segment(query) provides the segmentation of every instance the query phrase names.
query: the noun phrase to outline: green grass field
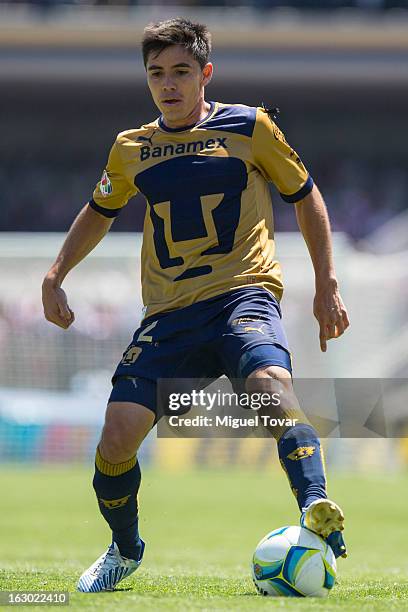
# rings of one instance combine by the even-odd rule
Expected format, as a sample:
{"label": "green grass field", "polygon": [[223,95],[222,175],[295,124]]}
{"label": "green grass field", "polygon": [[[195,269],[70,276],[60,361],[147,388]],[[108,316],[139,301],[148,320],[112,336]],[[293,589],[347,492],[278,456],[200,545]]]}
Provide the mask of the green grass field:
{"label": "green grass field", "polygon": [[82,467],[16,468],[3,466],[0,471],[2,520],[0,544],[0,590],[68,590],[71,594],[71,609],[126,610],[263,610],[268,609],[313,610],[408,610],[408,564],[406,520],[408,501],[408,477],[331,476],[329,493],[345,508],[349,559],[339,561],[338,582],[328,600],[263,598],[256,593],[250,578],[249,565],[253,549],[261,537],[273,528],[298,522],[298,513],[284,476],[277,473],[246,471],[236,469],[175,473],[144,470],[141,494],[141,534],[148,543],[142,568],[113,593],[91,594],[74,593],[78,575],[103,552],[109,542],[109,533],[98,511],[91,487],[91,470]]}

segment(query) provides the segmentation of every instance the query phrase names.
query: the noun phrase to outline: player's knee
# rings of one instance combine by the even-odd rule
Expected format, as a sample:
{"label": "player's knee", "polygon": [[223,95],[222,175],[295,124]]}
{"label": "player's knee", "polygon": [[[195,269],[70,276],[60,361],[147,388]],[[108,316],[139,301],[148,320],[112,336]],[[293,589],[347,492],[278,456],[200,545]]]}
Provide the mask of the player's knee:
{"label": "player's knee", "polygon": [[154,424],[154,413],[150,410],[140,405],[126,403],[115,402],[109,403],[106,413],[104,426],[99,447],[102,455],[105,460],[111,463],[120,463],[125,461],[134,456],[143,440]]}
{"label": "player's knee", "polygon": [[279,382],[286,386],[292,386],[292,381],[291,374],[286,368],[279,366],[272,365],[269,365],[258,368],[249,374],[246,380],[247,384],[249,383],[253,383],[258,380],[259,382],[268,380],[272,382],[274,381]]}
{"label": "player's knee", "polygon": [[129,433],[124,432],[123,428],[114,423],[106,423],[103,429],[100,443],[99,445],[101,454],[106,461],[114,464],[126,461],[132,457],[137,452],[137,446],[129,437]]}
{"label": "player's knee", "polygon": [[289,372],[282,367],[274,366],[265,366],[267,367],[257,369],[248,376],[246,380],[246,391],[249,393],[261,393],[270,396],[270,402],[268,406],[263,403],[267,412],[273,416],[284,415],[298,409],[298,402],[293,389],[291,376]]}
{"label": "player's knee", "polygon": [[105,460],[111,463],[120,463],[134,456],[138,448],[137,437],[128,424],[126,420],[117,415],[114,417],[107,415],[103,429],[101,438],[100,447],[101,453]]}

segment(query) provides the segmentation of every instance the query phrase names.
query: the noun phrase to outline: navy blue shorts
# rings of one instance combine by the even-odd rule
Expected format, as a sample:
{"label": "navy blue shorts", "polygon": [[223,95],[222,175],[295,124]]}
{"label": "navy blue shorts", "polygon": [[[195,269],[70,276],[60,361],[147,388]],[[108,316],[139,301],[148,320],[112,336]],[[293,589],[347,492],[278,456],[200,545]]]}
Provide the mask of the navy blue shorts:
{"label": "navy blue shorts", "polygon": [[286,337],[281,320],[281,310],[278,302],[270,292],[258,287],[245,287],[178,309],[147,318],[135,333],[112,378],[113,388],[109,401],[128,401],[142,404],[157,414],[157,379],[216,379],[225,374],[230,379],[245,379],[252,372],[262,366],[271,365],[281,366],[291,372],[291,358]]}

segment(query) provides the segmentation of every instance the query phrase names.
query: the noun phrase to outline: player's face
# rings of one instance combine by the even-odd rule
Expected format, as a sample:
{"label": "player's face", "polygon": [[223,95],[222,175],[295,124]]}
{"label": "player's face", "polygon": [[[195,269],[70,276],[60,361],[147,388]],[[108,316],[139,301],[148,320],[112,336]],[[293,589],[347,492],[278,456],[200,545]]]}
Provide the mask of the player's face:
{"label": "player's face", "polygon": [[147,75],[148,85],[155,103],[161,112],[167,127],[179,127],[197,122],[205,114],[204,87],[211,80],[213,66],[210,62],[202,69],[200,65],[186,49],[178,45],[167,47],[157,55],[151,52],[147,64]]}

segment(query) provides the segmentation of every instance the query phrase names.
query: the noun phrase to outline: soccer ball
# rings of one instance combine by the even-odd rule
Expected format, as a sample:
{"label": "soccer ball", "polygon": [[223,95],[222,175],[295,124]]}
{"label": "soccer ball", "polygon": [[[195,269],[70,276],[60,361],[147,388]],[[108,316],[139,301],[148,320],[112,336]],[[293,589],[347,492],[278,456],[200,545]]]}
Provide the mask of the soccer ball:
{"label": "soccer ball", "polygon": [[252,574],[255,586],[259,593],[266,596],[315,597],[326,597],[335,584],[336,572],[336,561],[331,547],[318,535],[305,528],[294,526],[287,526],[275,530],[269,533],[259,542],[253,555]]}

